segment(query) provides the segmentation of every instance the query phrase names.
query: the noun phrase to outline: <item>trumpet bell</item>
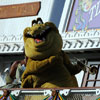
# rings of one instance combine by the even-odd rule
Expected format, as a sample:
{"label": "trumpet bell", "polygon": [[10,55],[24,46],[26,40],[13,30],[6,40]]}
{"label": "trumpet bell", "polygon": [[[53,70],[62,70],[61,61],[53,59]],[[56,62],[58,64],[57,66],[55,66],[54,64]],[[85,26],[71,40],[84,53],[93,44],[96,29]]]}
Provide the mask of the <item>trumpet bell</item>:
{"label": "trumpet bell", "polygon": [[96,74],[97,74],[98,70],[98,68],[94,66],[89,68],[89,73],[93,75]]}

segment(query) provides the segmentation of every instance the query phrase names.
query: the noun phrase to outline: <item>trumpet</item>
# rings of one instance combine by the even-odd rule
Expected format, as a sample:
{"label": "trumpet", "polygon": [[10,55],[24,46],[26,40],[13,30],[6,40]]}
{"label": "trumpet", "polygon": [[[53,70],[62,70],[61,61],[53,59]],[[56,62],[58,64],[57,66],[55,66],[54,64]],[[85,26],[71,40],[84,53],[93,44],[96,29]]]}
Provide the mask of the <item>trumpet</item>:
{"label": "trumpet", "polygon": [[96,74],[98,72],[98,68],[94,66],[91,67],[86,65],[87,64],[85,64],[79,59],[75,57],[74,57],[77,62],[79,65],[79,67],[80,65],[82,69],[84,72],[88,72],[86,71],[90,72],[88,73],[93,75]]}

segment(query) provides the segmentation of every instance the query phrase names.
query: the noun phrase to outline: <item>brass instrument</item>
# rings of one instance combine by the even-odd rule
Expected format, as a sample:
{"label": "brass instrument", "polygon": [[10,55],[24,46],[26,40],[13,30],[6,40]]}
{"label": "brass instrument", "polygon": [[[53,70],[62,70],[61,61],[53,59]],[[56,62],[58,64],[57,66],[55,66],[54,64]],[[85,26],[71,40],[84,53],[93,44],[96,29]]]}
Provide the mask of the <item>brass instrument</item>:
{"label": "brass instrument", "polygon": [[94,66],[92,67],[88,66],[85,64],[79,59],[75,57],[74,57],[76,61],[80,63],[80,67],[81,66],[83,71],[87,72],[87,71],[91,74],[93,75],[97,73],[98,72],[98,68]]}

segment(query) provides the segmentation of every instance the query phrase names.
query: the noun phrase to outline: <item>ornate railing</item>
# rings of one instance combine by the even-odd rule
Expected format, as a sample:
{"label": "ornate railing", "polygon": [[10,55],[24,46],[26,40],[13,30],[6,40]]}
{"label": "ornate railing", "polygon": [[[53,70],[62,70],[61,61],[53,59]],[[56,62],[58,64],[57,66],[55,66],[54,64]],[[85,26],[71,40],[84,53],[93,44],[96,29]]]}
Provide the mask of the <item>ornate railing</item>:
{"label": "ornate railing", "polygon": [[63,39],[63,50],[71,51],[80,50],[96,49],[99,49],[100,47],[100,30],[98,29],[99,30],[95,29],[96,30],[92,29],[94,30],[82,31],[75,31],[67,32],[63,34],[61,34]]}
{"label": "ornate railing", "polygon": [[[83,51],[86,50],[95,49],[99,49],[100,47],[100,32],[99,28],[98,30],[94,29],[96,30],[81,31],[75,31],[63,33],[61,34],[63,41],[63,48],[61,49],[68,51],[74,51],[78,50],[76,51],[80,50],[78,51],[83,50]],[[23,52],[24,46],[23,39],[23,35],[21,34],[19,35],[1,35],[0,38],[0,54],[3,53],[18,53]]]}
{"label": "ornate railing", "polygon": [[20,33],[20,35],[1,35],[0,38],[0,54],[5,53],[19,53],[23,52],[24,46],[23,41],[23,37]]}
{"label": "ornate railing", "polygon": [[[60,96],[61,94],[65,100],[98,100],[99,97],[100,99],[100,88],[59,88],[59,92]],[[47,96],[51,96],[52,91],[51,90],[53,89],[19,89],[21,90],[15,89],[9,89],[12,91],[11,94],[16,96],[18,99],[19,100],[27,100],[28,97],[28,100],[43,100],[43,98],[45,98]],[[3,94],[1,89],[1,95]],[[58,89],[54,89],[57,90],[58,90]]]}

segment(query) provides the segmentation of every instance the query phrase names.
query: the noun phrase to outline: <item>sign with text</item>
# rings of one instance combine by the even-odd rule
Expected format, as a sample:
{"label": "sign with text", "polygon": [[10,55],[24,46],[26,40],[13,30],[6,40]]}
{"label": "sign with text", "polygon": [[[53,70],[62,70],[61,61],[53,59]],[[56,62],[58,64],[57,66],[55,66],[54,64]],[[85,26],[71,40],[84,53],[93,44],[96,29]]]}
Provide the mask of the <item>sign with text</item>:
{"label": "sign with text", "polygon": [[74,31],[80,30],[95,29],[99,29],[100,27],[100,21],[99,23],[100,17],[100,0],[75,0],[75,3],[74,3],[72,12],[70,18],[69,24],[67,30],[67,31],[71,31],[76,30]]}
{"label": "sign with text", "polygon": [[0,19],[7,18],[21,17],[29,16],[33,16],[37,15],[40,9],[40,2],[31,2],[33,3],[29,3],[17,4],[12,5],[0,6]]}

